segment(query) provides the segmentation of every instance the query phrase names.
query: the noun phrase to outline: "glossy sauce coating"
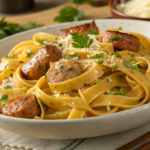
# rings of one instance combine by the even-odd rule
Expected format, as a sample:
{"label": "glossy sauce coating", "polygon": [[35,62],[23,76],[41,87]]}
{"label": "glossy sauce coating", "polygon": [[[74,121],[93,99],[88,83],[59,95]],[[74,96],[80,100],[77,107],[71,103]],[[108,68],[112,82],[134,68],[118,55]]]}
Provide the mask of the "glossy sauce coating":
{"label": "glossy sauce coating", "polygon": [[89,34],[91,31],[96,30],[99,35],[99,30],[94,21],[91,23],[87,23],[82,25],[76,26],[66,29],[61,30],[60,35],[61,38],[64,38],[74,32],[77,32],[79,35],[81,32],[82,35]]}
{"label": "glossy sauce coating", "polygon": [[62,61],[51,63],[51,66],[49,71],[47,75],[47,81],[53,83],[62,82],[76,77],[82,74],[83,72],[82,66],[78,61],[74,60],[65,60],[67,61],[62,60]]}
{"label": "glossy sauce coating", "polygon": [[3,107],[2,111],[4,115],[16,117],[23,118],[29,118],[31,119],[40,114],[40,107],[38,103],[37,102],[35,95],[32,93],[27,93],[27,94],[19,96],[15,98],[10,101]]}
{"label": "glossy sauce coating", "polygon": [[43,47],[39,50],[25,63],[23,65],[21,69],[21,73],[24,78],[28,80],[37,80],[44,75],[45,75],[50,66],[50,62],[54,62],[59,60],[61,58],[61,54],[60,50],[55,46],[53,45],[49,45],[44,47]]}
{"label": "glossy sauce coating", "polygon": [[[116,31],[109,31],[107,30],[104,35],[102,39],[102,42],[105,43],[112,43],[114,47],[115,50],[127,50],[135,52],[138,52],[140,48],[141,43],[139,39],[138,38],[134,36],[129,34]],[[117,40],[111,40],[109,39],[115,35],[115,34],[117,35],[121,35],[121,38]]]}

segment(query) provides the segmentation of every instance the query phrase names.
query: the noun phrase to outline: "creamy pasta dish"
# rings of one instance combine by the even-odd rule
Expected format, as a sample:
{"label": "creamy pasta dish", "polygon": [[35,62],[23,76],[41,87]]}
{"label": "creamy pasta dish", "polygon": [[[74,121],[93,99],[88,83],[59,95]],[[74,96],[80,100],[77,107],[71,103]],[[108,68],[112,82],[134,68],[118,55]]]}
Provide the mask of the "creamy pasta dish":
{"label": "creamy pasta dish", "polygon": [[3,115],[22,118],[37,119],[73,119],[100,116],[114,113],[137,107],[149,103],[150,89],[150,39],[138,33],[127,33],[123,32],[121,27],[118,29],[109,29],[101,33],[95,23],[93,22],[61,30],[59,37],[51,34],[42,32],[36,33],[31,41],[24,41],[15,46],[5,57],[1,59],[0,70],[0,113]]}

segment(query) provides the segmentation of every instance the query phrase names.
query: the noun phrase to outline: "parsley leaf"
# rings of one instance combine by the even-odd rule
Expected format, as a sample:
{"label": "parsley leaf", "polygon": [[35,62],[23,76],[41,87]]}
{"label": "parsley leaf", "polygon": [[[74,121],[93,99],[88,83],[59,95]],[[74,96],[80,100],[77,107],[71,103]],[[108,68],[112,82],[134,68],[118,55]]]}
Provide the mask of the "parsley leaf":
{"label": "parsley leaf", "polygon": [[78,5],[88,3],[96,1],[100,1],[98,0],[73,0],[73,3]]}
{"label": "parsley leaf", "polygon": [[34,54],[32,53],[27,53],[26,59],[27,58],[32,58],[30,57]]}
{"label": "parsley leaf", "polygon": [[141,45],[143,49],[146,49],[142,43]]}
{"label": "parsley leaf", "polygon": [[97,54],[95,55],[90,57],[90,59],[94,59],[103,58],[104,54],[105,53],[99,53],[101,54]]}
{"label": "parsley leaf", "polygon": [[11,86],[7,85],[3,88],[5,89],[9,89],[10,87]]}
{"label": "parsley leaf", "polygon": [[2,18],[0,21],[0,39],[4,38],[11,35],[22,32],[28,30],[36,28],[43,26],[43,24],[37,24],[33,22],[29,22],[23,25],[21,25],[14,23],[10,23],[6,21],[5,22],[5,18]]}
{"label": "parsley leaf", "polygon": [[133,67],[131,61],[132,60],[127,61],[123,60],[124,65],[128,68],[132,68]]}
{"label": "parsley leaf", "polygon": [[136,64],[139,62],[137,61],[136,60],[133,64],[131,61],[131,60],[127,61],[123,61],[124,65],[128,68],[131,68],[132,69],[132,73],[134,73],[134,69],[140,72],[140,69],[144,69],[143,68],[140,64]]}
{"label": "parsley leaf", "polygon": [[109,105],[106,106],[108,112],[112,110],[111,109]]}
{"label": "parsley leaf", "polygon": [[44,64],[44,68],[47,68],[47,64]]}
{"label": "parsley leaf", "polygon": [[76,21],[82,18],[84,14],[84,12],[79,10],[76,8],[70,6],[66,6],[66,7],[62,9],[59,11],[59,15],[54,18],[54,21],[62,22],[69,21]]}
{"label": "parsley leaf", "polygon": [[10,74],[10,77],[13,78],[13,74]]}
{"label": "parsley leaf", "polygon": [[118,52],[110,54],[113,55],[114,55],[119,58],[122,58],[120,53]]}
{"label": "parsley leaf", "polygon": [[120,26],[117,31],[122,31],[122,28]]}
{"label": "parsley leaf", "polygon": [[69,67],[67,71],[72,71],[73,69],[73,67]]}
{"label": "parsley leaf", "polygon": [[116,65],[111,68],[113,72],[115,70],[120,66]]}
{"label": "parsley leaf", "polygon": [[94,35],[98,35],[97,31],[96,30],[92,30],[89,34]]}
{"label": "parsley leaf", "polygon": [[111,37],[110,37],[109,41],[113,41],[121,39],[123,37],[119,34],[115,34]]}
{"label": "parsley leaf", "polygon": [[99,83],[100,79],[98,79],[97,78],[96,83]]}
{"label": "parsley leaf", "polygon": [[73,59],[73,58],[77,60],[79,60],[79,56],[75,54],[69,54],[67,58],[68,59]]}
{"label": "parsley leaf", "polygon": [[113,95],[125,95],[126,91],[125,92],[124,88],[122,88],[118,91],[111,92],[108,94]]}
{"label": "parsley leaf", "polygon": [[83,36],[82,34],[79,34],[75,32],[73,32],[72,34],[71,32],[72,38],[75,43],[71,43],[74,48],[89,48],[92,43],[93,43],[93,39],[92,39],[87,35]]}
{"label": "parsley leaf", "polygon": [[131,57],[135,57],[135,54],[132,54]]}
{"label": "parsley leaf", "polygon": [[8,97],[5,93],[3,96],[2,94],[2,98],[0,100],[3,105],[7,104],[6,103],[6,99],[7,101]]}
{"label": "parsley leaf", "polygon": [[38,38],[38,43],[42,45],[46,45],[44,46],[49,45],[51,45],[46,41],[44,42]]}
{"label": "parsley leaf", "polygon": [[99,64],[103,64],[103,58],[99,59],[98,59],[97,63]]}

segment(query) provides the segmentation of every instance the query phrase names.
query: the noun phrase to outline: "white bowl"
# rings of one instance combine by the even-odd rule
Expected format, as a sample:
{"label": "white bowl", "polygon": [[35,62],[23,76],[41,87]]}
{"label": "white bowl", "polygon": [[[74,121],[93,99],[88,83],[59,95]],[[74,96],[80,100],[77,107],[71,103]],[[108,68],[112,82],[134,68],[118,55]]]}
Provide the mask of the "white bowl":
{"label": "white bowl", "polygon": [[[150,108],[150,103],[142,106],[128,110],[108,115],[96,117],[80,119],[68,120],[42,120],[24,119],[11,117],[0,115],[0,128],[13,132],[27,136],[39,138],[52,139],[65,139],[84,138],[110,134],[126,130],[140,126],[150,121],[150,114],[149,116]],[[40,28],[32,30],[12,36],[4,39],[0,41],[0,56],[2,57],[6,55],[12,48],[14,46],[20,42],[27,40],[31,40],[34,34],[41,31],[51,33],[57,35],[59,35],[61,29],[63,29],[88,22],[92,22],[91,21],[84,21],[67,23],[50,26]],[[101,31],[111,28],[117,28],[122,27],[124,31],[135,32],[143,34],[148,37],[150,37],[150,22],[143,21],[125,20],[114,20],[109,19],[105,20],[96,20],[97,25]]]}

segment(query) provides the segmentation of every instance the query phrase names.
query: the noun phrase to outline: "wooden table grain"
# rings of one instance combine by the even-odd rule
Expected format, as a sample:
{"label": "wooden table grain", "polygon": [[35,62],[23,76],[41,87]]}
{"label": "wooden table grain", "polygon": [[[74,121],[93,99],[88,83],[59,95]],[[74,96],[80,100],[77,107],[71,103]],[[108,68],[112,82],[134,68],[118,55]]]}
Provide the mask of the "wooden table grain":
{"label": "wooden table grain", "polygon": [[[42,11],[36,13],[26,14],[24,15],[8,16],[6,18],[7,21],[15,23],[23,24],[28,22],[31,21],[43,24],[46,26],[49,25],[57,24],[59,22],[55,22],[54,19],[59,13],[60,9],[64,8],[66,6],[75,6],[72,2],[68,2],[64,4],[53,8]],[[100,19],[107,18],[111,17],[111,13],[110,12],[109,7],[108,5],[99,7],[96,7],[89,4],[85,4],[80,6],[79,5],[79,10],[83,10],[85,13],[83,18],[81,19],[83,20],[96,19]],[[0,17],[1,19],[2,17],[2,16]]]}

